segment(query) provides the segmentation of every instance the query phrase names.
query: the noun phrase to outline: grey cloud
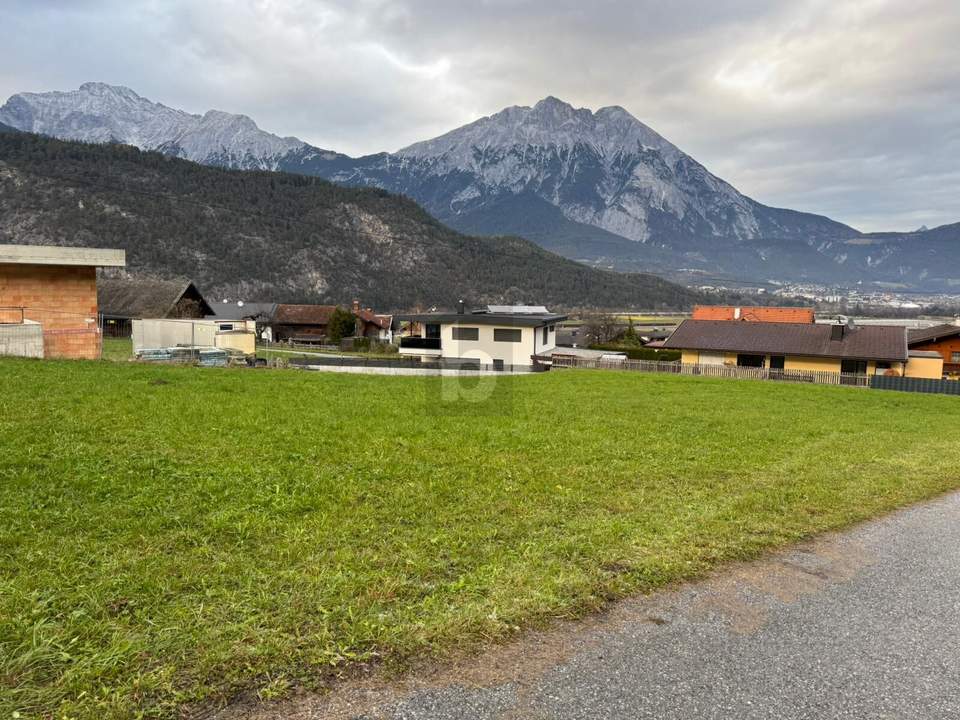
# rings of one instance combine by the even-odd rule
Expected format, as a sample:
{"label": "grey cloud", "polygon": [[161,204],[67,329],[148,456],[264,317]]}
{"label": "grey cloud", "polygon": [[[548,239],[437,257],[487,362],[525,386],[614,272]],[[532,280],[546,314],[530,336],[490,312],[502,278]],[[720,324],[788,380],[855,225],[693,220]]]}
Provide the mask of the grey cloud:
{"label": "grey cloud", "polygon": [[265,129],[352,154],[397,149],[513,104],[531,104],[549,93],[581,106],[621,105],[740,189],[765,203],[826,214],[866,230],[903,229],[960,220],[958,181],[960,132],[960,5],[953,0],[781,0],[678,0],[674,2],[597,2],[494,0],[483,2],[346,0],[245,3],[226,0],[154,2],[14,2],[5,7],[0,39],[7,51],[0,72],[0,96],[24,90],[67,89],[92,79],[128,85],[149,98],[196,112],[214,108],[249,114]]}

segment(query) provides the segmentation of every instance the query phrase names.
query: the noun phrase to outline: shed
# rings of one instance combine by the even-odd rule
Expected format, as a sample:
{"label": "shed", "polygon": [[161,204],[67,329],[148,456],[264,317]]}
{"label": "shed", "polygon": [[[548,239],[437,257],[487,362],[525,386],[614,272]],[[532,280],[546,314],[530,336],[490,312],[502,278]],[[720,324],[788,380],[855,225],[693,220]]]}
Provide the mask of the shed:
{"label": "shed", "polygon": [[129,337],[132,329],[131,323],[132,319],[164,319],[187,318],[199,319],[215,313],[191,280],[165,280],[132,278],[118,279],[102,279],[98,287],[98,301],[103,320],[104,334],[110,336]]}

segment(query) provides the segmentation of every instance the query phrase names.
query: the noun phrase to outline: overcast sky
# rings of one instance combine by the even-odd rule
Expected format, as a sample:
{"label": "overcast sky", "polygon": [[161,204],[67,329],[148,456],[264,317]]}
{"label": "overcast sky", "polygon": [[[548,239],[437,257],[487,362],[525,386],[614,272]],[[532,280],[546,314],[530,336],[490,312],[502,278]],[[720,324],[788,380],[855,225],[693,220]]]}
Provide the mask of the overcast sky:
{"label": "overcast sky", "polygon": [[513,105],[531,105],[548,94],[590,109],[619,104],[742,191],[764,203],[825,214],[864,230],[902,230],[960,221],[960,0],[637,0],[620,2],[548,0],[425,1],[341,0],[0,0],[0,102],[15,92],[73,89],[90,80],[126,85],[152,100],[198,113],[212,108],[248,114],[264,129],[351,154],[393,150]]}

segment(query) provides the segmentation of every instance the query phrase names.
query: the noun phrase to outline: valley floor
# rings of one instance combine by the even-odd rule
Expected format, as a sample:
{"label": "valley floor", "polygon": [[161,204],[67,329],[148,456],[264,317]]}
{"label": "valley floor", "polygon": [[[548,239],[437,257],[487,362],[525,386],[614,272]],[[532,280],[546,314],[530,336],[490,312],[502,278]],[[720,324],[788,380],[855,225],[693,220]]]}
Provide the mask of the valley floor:
{"label": "valley floor", "polygon": [[366,664],[399,670],[415,659],[474,649],[553,619],[574,617],[602,607],[612,599],[699,575],[725,561],[742,558],[960,486],[960,446],[942,430],[960,420],[955,398],[827,387],[593,371],[552,372],[531,377],[463,380],[153,366],[125,363],[2,360],[0,378],[0,713],[83,718],[172,717],[185,708],[210,709],[241,692],[265,700],[324,686]]}

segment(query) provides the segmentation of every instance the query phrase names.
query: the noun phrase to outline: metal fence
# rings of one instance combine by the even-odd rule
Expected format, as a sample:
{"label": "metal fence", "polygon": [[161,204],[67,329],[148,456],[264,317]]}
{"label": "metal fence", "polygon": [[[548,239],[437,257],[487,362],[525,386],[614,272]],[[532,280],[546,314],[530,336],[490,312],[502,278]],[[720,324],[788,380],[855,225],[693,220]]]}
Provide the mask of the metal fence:
{"label": "metal fence", "polygon": [[[22,306],[0,307],[0,354],[31,357],[100,359],[102,350],[102,336],[97,316],[62,311],[51,309]],[[37,342],[38,332],[40,340],[39,348]]]}
{"label": "metal fence", "polygon": [[604,369],[656,373],[662,373],[720,378],[765,380],[794,383],[806,383],[832,385],[844,385],[856,387],[870,387],[870,378],[866,375],[830,372],[826,371],[792,370],[720,365],[686,364],[678,362],[665,362],[638,360],[606,360],[571,357],[555,356],[552,361],[553,368],[575,368]]}
{"label": "metal fence", "polygon": [[960,381],[954,380],[915,378],[875,375],[871,377],[870,387],[876,389],[892,390],[910,392],[960,395]]}
{"label": "metal fence", "polygon": [[295,352],[341,352],[340,346],[333,344],[282,342],[277,342],[257,340],[257,350],[271,350]]}

